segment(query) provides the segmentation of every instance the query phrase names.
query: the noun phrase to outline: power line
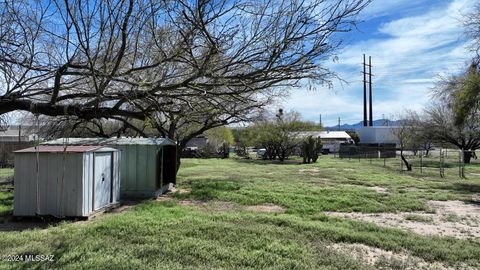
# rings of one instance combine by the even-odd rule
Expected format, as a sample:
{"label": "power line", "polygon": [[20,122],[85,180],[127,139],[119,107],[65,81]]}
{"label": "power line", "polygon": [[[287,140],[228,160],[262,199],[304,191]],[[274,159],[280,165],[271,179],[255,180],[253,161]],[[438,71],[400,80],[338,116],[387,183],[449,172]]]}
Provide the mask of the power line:
{"label": "power line", "polygon": [[372,95],[372,71],[371,56],[369,56],[369,119],[370,117],[369,125],[372,126],[373,126],[373,107],[372,102],[373,104]]}
{"label": "power line", "polygon": [[367,105],[366,92],[366,67],[365,58],[365,54],[363,54],[363,78],[364,76],[363,83],[363,90],[364,112],[364,118],[363,125],[366,126],[367,126],[367,120],[366,122],[367,116],[367,110],[366,103]]}
{"label": "power line", "polygon": [[[364,116],[363,125],[366,126],[373,126],[373,114],[372,93],[372,69],[371,56],[369,56],[369,62],[367,66],[366,61],[365,54],[363,54],[363,78],[364,76],[363,84],[364,90],[363,88],[364,100],[363,98],[364,104]],[[369,121],[367,125],[367,102],[366,91],[367,82],[366,75],[370,76],[368,81],[369,83]],[[369,69],[368,73],[366,72],[366,68],[368,65]]]}

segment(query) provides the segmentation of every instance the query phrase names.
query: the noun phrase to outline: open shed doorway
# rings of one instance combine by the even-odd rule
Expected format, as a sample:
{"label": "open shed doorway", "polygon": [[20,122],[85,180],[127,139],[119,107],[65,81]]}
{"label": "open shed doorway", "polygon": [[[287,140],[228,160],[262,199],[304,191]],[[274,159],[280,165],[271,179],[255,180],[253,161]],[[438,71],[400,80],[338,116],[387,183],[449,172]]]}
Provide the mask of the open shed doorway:
{"label": "open shed doorway", "polygon": [[165,145],[162,149],[162,164],[161,169],[162,187],[171,183],[175,185],[176,185],[177,159],[177,150],[175,145]]}

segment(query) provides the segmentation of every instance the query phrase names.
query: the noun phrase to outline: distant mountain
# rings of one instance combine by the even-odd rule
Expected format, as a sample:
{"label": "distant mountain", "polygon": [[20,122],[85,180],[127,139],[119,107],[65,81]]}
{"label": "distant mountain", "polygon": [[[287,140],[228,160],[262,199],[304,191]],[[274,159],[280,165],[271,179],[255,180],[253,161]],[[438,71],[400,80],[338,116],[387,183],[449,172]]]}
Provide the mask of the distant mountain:
{"label": "distant mountain", "polygon": [[[373,121],[373,125],[376,126],[393,126],[398,125],[399,121],[394,121],[386,119],[379,119]],[[363,121],[361,121],[355,124],[344,124],[340,126],[340,130],[347,131],[354,130],[363,127]],[[338,126],[331,126],[329,127],[325,127],[325,130],[331,131],[335,131],[338,130]]]}

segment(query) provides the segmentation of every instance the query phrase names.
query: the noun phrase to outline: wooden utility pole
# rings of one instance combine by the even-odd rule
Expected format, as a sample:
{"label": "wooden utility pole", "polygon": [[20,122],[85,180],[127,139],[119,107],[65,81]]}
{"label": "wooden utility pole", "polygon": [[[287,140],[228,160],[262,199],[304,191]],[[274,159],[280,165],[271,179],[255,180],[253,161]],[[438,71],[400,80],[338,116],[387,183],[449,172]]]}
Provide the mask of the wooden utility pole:
{"label": "wooden utility pole", "polygon": [[340,132],[341,121],[340,117],[338,117],[338,129]]}

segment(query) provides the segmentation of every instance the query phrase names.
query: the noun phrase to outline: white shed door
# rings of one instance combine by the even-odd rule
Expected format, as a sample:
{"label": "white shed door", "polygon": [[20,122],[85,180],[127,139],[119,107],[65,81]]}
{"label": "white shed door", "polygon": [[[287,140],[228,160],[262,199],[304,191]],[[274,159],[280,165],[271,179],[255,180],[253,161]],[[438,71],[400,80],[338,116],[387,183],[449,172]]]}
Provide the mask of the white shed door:
{"label": "white shed door", "polygon": [[110,203],[112,183],[112,170],[111,166],[112,162],[112,153],[94,153],[94,162],[95,166],[94,171],[94,210],[97,210],[108,205]]}

